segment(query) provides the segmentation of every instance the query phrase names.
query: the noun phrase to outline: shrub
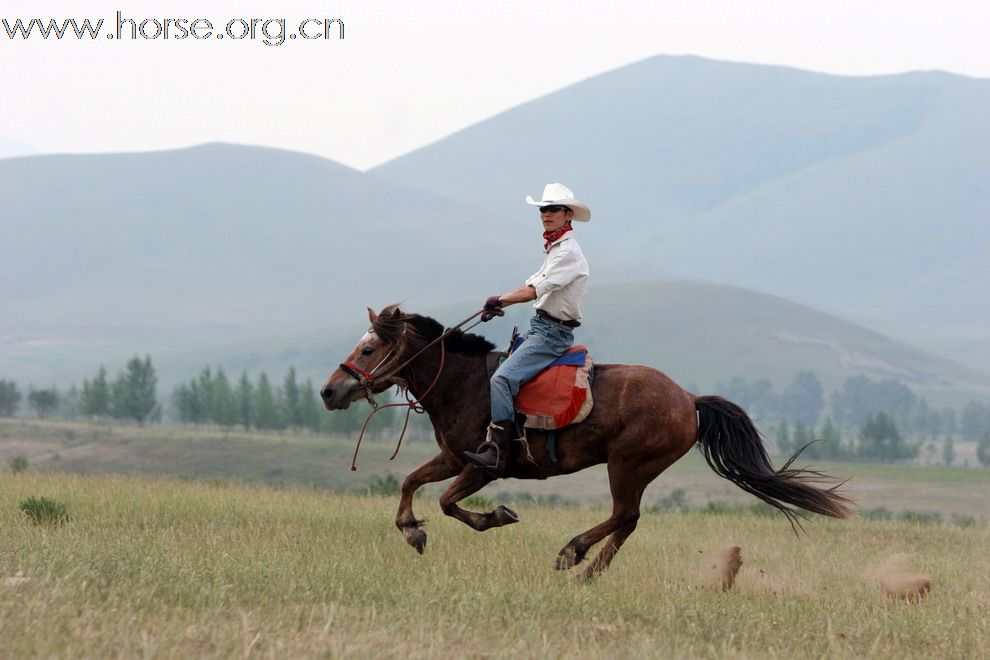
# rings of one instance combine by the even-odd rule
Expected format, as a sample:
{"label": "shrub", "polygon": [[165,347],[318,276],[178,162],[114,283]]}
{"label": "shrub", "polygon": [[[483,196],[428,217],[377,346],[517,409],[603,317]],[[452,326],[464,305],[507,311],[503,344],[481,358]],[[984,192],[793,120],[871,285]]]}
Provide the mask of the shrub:
{"label": "shrub", "polygon": [[42,524],[59,525],[68,521],[69,517],[65,505],[58,501],[43,497],[34,497],[32,496],[21,502],[19,508],[30,521],[36,524]]}
{"label": "shrub", "polygon": [[367,494],[371,495],[390,496],[398,495],[401,490],[401,485],[395,474],[389,474],[383,477],[376,477],[371,480],[367,488]]}
{"label": "shrub", "polygon": [[964,515],[952,514],[952,520],[953,524],[963,528],[967,528],[975,526],[976,522],[974,517],[970,515]]}
{"label": "shrub", "polygon": [[905,511],[898,515],[898,520],[911,523],[923,525],[937,524],[941,522],[941,515],[936,512],[927,512]]}
{"label": "shrub", "polygon": [[682,488],[675,488],[669,494],[658,500],[655,503],[649,510],[654,512],[674,510],[682,510],[686,508],[686,503],[685,499],[686,491]]}
{"label": "shrub", "polygon": [[10,459],[8,464],[10,469],[13,473],[20,473],[26,471],[29,465],[27,457],[22,454],[20,454]]}
{"label": "shrub", "polygon": [[861,511],[861,515],[865,518],[871,520],[888,520],[892,519],[892,513],[884,507],[879,507],[874,509]]}

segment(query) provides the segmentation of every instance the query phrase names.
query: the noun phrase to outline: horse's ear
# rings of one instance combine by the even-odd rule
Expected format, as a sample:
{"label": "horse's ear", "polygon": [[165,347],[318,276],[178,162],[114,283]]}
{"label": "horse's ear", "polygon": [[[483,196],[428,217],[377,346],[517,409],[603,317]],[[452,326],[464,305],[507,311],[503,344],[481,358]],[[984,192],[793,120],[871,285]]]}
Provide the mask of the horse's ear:
{"label": "horse's ear", "polygon": [[369,315],[369,319],[372,325],[373,325],[377,322],[378,316],[373,309],[369,307],[367,310]]}

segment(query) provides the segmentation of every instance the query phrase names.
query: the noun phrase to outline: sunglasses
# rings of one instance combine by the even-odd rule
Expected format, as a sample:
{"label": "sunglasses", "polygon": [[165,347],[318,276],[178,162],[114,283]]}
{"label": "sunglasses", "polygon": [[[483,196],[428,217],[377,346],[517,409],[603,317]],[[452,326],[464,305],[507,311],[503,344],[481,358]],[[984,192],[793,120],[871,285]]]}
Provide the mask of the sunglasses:
{"label": "sunglasses", "polygon": [[569,210],[569,207],[562,205],[549,205],[540,207],[539,210],[542,213],[554,213],[566,210]]}

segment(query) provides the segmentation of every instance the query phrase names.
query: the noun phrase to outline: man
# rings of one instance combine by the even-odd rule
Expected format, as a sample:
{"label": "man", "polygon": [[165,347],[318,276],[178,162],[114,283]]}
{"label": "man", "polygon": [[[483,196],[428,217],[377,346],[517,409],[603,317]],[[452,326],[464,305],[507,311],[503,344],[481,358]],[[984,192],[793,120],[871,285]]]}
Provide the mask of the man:
{"label": "man", "polygon": [[581,325],[581,304],[586,293],[589,271],[584,255],[572,232],[572,221],[590,221],[591,213],[587,205],[575,199],[571,190],[559,183],[546,184],[541,200],[526,197],[527,204],[540,207],[545,256],[541,267],[519,288],[509,293],[488,298],[481,319],[487,321],[503,314],[502,308],[513,304],[535,300],[535,313],[523,342],[501,365],[491,378],[491,419],[486,440],[476,452],[464,452],[464,458],[497,479],[504,474],[515,429],[514,414],[514,398],[522,384],[530,380],[573,345],[573,329]]}

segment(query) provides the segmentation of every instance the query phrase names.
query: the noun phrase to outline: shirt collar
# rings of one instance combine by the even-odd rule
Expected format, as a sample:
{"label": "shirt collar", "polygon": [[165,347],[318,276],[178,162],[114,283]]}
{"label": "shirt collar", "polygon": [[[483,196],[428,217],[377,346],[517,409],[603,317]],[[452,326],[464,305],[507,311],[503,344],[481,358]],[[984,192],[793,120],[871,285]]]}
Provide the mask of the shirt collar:
{"label": "shirt collar", "polygon": [[554,247],[572,238],[571,232],[569,232],[563,236],[552,243],[545,251],[547,254]]}

